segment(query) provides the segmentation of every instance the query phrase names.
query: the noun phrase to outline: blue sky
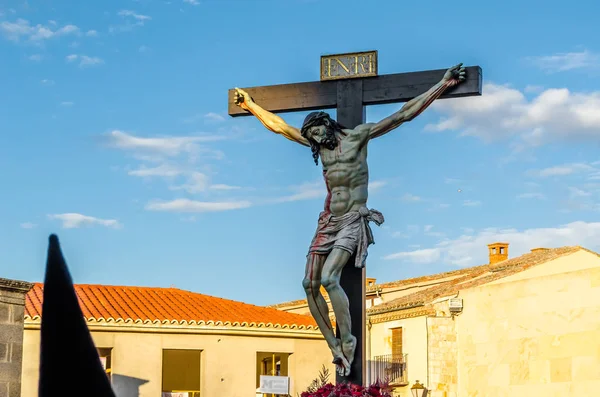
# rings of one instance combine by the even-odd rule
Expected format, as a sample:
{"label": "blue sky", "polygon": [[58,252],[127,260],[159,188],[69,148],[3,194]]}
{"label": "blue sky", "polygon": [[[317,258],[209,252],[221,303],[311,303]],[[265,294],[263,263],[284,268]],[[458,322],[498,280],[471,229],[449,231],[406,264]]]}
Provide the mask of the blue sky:
{"label": "blue sky", "polygon": [[[305,0],[265,1],[122,0],[118,1],[31,3],[20,1],[0,2],[0,184],[2,188],[0,212],[0,277],[42,281],[48,234],[58,233],[76,283],[90,283],[176,287],[258,304],[267,304],[301,298],[305,256],[325,194],[320,170],[312,161],[310,150],[267,131],[253,118],[230,118],[227,114],[227,90],[236,86],[245,87],[318,80],[320,55],[375,49],[379,51],[379,74],[446,68],[459,62],[484,68],[484,96],[438,102],[412,122],[370,143],[371,187],[369,206],[382,211],[387,221],[380,227],[373,226],[376,243],[369,251],[368,274],[382,282],[485,263],[488,243],[508,240],[510,257],[540,246],[580,245],[600,250],[600,50],[597,39],[597,3],[582,0],[576,5],[555,1],[374,2]],[[376,121],[401,108],[399,104],[367,108],[368,121]],[[282,115],[291,124],[300,125],[305,113]]]}

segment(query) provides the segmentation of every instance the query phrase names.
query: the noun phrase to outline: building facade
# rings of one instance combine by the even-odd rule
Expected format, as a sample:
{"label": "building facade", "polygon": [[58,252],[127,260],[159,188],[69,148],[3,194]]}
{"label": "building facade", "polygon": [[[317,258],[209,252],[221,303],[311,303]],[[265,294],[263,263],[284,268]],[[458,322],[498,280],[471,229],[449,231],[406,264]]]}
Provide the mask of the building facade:
{"label": "building facade", "polygon": [[21,396],[21,372],[23,357],[23,329],[25,298],[26,294],[32,286],[32,284],[25,282],[0,278],[0,396],[17,397]]}
{"label": "building facade", "polygon": [[[581,247],[539,248],[521,256],[508,259],[508,243],[493,243],[488,246],[489,262],[484,265],[438,274],[380,284],[371,279],[367,279],[367,354],[372,368],[371,381],[377,377],[391,379],[395,396],[410,397],[410,387],[417,381],[428,387],[428,397],[562,396],[569,395],[594,396],[600,389],[600,258],[598,254]],[[304,300],[274,305],[277,309],[301,314],[309,312]]]}
{"label": "building facade", "polygon": [[[329,350],[313,320],[309,317],[171,288],[124,287],[93,285],[75,285],[77,296],[98,351],[117,396],[128,397],[184,396],[189,397],[220,396],[243,397],[262,394],[258,392],[260,375],[275,375],[290,377],[290,394],[294,396],[304,390],[318,374],[323,365],[331,369]],[[43,284],[34,284],[26,297],[23,346],[22,397],[36,397],[39,366],[40,328]]]}

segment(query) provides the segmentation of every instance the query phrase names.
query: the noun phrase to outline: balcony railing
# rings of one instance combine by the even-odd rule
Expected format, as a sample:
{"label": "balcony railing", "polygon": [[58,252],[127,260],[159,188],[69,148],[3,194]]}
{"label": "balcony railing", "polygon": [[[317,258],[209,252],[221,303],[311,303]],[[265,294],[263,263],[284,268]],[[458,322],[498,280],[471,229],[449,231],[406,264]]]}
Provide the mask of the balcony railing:
{"label": "balcony railing", "polygon": [[367,360],[367,384],[372,384],[376,382],[385,382],[393,386],[398,386],[407,385],[407,354],[397,355],[388,354],[373,357],[371,360]]}

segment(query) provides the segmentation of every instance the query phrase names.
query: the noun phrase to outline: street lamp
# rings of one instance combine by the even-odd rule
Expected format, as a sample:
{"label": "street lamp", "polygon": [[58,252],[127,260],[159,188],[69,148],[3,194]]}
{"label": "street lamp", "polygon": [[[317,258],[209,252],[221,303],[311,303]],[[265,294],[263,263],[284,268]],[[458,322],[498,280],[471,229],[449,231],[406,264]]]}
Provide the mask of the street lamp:
{"label": "street lamp", "polygon": [[422,384],[421,385],[417,379],[415,383],[411,388],[411,392],[413,396],[414,397],[424,397],[427,390]]}

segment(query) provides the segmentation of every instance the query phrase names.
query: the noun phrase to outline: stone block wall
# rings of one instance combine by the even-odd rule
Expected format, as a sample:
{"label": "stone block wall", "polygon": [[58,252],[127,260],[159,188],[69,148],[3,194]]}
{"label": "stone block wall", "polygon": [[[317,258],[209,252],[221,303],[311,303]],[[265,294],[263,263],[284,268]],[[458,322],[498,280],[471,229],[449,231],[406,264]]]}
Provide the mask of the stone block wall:
{"label": "stone block wall", "polygon": [[436,316],[428,317],[427,321],[428,345],[429,380],[426,386],[429,390],[427,397],[457,397],[458,385],[458,355],[457,336],[455,326],[455,321],[449,314],[448,305],[447,301],[435,305]]}
{"label": "stone block wall", "polygon": [[21,393],[21,379],[23,348],[24,316],[25,300],[25,296],[32,286],[32,284],[20,281],[4,279],[0,278],[0,397],[20,397]]}

